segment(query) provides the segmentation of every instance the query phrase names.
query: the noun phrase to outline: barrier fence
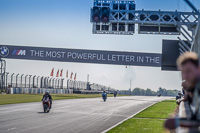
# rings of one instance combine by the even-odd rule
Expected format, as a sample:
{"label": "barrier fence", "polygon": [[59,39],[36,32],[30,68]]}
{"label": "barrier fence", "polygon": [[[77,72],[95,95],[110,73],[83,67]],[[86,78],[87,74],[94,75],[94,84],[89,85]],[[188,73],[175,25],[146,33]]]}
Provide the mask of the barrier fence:
{"label": "barrier fence", "polygon": [[9,88],[9,94],[43,94],[47,91],[51,94],[72,94],[73,92],[73,90],[71,89],[49,89],[41,88],[43,89],[39,88]]}
{"label": "barrier fence", "polygon": [[90,82],[72,80],[68,79],[60,78],[49,77],[32,75],[19,74],[11,73],[13,74],[5,73],[4,78],[5,76],[5,80],[2,86],[3,90],[7,92],[10,91],[12,91],[8,89],[13,88],[14,93],[15,92],[15,88],[21,88],[19,89],[20,91],[18,92],[23,92],[24,94],[24,90],[29,89],[48,89],[52,90],[57,89],[66,89],[73,90],[74,93],[100,93],[105,90],[109,93],[113,93],[115,90],[112,88],[102,85],[93,83],[93,84],[88,83]]}

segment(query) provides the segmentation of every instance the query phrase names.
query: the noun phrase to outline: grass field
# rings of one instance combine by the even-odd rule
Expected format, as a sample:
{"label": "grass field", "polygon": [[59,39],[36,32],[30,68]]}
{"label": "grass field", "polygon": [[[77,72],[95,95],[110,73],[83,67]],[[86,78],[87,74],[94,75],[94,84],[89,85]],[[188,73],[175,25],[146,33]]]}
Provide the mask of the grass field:
{"label": "grass field", "polygon": [[[43,95],[37,95],[21,94],[13,94],[15,95],[7,94],[0,94],[0,105],[11,104],[22,103],[37,102],[41,101]],[[52,94],[53,101],[54,100],[70,99],[87,98],[92,98],[101,97],[101,94]],[[114,96],[112,95],[108,95],[108,97]]]}
{"label": "grass field", "polygon": [[176,101],[174,100],[165,100],[165,101],[158,103],[148,108],[135,116],[109,131],[108,133],[160,133],[164,132],[163,125],[164,121],[173,113],[176,108]]}
{"label": "grass field", "polygon": [[173,113],[177,105],[175,100],[165,100],[167,101],[163,101],[148,108],[135,116],[135,117],[144,118],[151,118],[164,119],[168,118],[170,113]]}
{"label": "grass field", "polygon": [[109,131],[108,133],[161,133],[163,132],[163,128],[162,125],[164,121],[165,120],[151,119],[137,119],[133,118],[129,120],[124,122],[124,123]]}

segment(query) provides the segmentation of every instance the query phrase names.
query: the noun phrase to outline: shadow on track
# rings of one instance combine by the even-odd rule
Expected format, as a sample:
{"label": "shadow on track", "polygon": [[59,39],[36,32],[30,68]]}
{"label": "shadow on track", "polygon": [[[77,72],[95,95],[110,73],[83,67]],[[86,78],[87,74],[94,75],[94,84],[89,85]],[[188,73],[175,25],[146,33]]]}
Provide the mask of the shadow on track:
{"label": "shadow on track", "polygon": [[36,112],[39,114],[45,114],[47,113],[41,112]]}

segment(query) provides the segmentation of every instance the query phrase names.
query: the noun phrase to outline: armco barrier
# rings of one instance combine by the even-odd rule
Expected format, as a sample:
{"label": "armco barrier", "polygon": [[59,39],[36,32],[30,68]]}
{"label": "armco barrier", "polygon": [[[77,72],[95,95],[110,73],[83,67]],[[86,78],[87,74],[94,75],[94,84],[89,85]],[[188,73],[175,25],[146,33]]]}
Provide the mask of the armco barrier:
{"label": "armco barrier", "polygon": [[52,94],[72,94],[73,92],[73,90],[71,89],[48,89],[34,88],[9,88],[9,93],[12,94],[43,94],[47,91],[48,91]]}

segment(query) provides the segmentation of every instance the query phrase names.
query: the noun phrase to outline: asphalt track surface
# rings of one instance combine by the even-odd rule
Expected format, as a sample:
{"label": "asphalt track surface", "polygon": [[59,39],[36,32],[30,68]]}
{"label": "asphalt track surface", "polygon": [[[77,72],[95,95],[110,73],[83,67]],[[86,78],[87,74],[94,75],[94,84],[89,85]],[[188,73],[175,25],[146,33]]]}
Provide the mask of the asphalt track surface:
{"label": "asphalt track surface", "polygon": [[107,102],[103,102],[101,98],[80,99],[76,99],[62,100],[53,101],[53,105],[52,109],[50,113],[43,113],[42,102],[28,103],[7,105],[0,105],[0,133],[99,133],[111,127],[121,121],[127,118],[148,106],[152,104],[170,98],[166,97],[155,97],[133,96],[129,96],[127,97],[108,98]]}

